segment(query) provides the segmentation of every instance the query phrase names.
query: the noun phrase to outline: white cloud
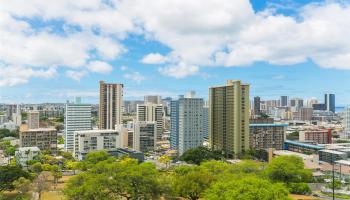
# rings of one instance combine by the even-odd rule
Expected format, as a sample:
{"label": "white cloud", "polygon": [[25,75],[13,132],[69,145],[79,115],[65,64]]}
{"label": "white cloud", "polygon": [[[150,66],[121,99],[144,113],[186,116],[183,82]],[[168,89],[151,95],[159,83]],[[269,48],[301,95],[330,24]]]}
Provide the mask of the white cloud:
{"label": "white cloud", "polygon": [[88,63],[87,68],[92,72],[101,73],[106,74],[112,72],[113,68],[111,65],[105,62],[99,61],[93,61]]}
{"label": "white cloud", "polygon": [[[122,40],[128,38],[129,34],[144,36],[148,40],[155,40],[167,46],[170,50],[165,56],[160,53],[153,53],[146,55],[141,59],[141,63],[152,64],[164,64],[159,70],[161,74],[181,78],[199,73],[200,66],[248,66],[258,61],[263,61],[280,65],[290,65],[311,60],[320,66],[327,68],[350,69],[350,41],[348,37],[350,33],[350,4],[342,1],[331,1],[309,4],[303,7],[298,5],[294,16],[286,16],[274,12],[282,8],[269,7],[259,13],[255,13],[249,0],[208,0],[204,1],[174,0],[113,0],[109,1],[95,0],[59,0],[30,0],[24,4],[22,0],[2,0],[0,8],[0,63],[4,63],[6,68],[16,66],[22,69],[34,71],[38,69],[46,71],[61,68],[70,76],[78,80],[85,75],[87,71],[107,73],[111,69],[105,66],[104,70],[93,68],[89,69],[89,61],[97,59],[106,63],[116,60],[128,49],[122,45]],[[11,79],[2,78],[2,86],[25,83],[35,75],[27,76],[14,74]],[[34,18],[48,25],[38,26],[32,26],[29,21]],[[63,21],[63,25],[51,22]],[[64,33],[55,31],[63,29]]]}
{"label": "white cloud", "polygon": [[13,86],[27,83],[30,78],[44,78],[46,79],[51,78],[57,75],[57,72],[55,68],[43,69],[38,69],[32,70],[34,69],[18,66],[6,66],[0,65],[0,86]]}
{"label": "white cloud", "polygon": [[142,81],[146,80],[146,77],[140,74],[140,72],[129,72],[131,73],[127,73],[123,75],[124,77],[124,78],[132,80],[138,83],[142,82]]}
{"label": "white cloud", "polygon": [[67,70],[65,73],[66,76],[78,82],[80,82],[81,78],[82,78],[88,74],[86,71],[81,71]]}
{"label": "white cloud", "polygon": [[162,64],[166,62],[166,57],[165,57],[162,55],[158,53],[151,53],[149,54],[148,54],[142,58],[141,62],[145,64]]}
{"label": "white cloud", "polygon": [[159,72],[164,75],[167,76],[173,77],[178,79],[185,78],[185,77],[198,74],[199,70],[199,67],[194,65],[189,65],[183,62],[181,62],[175,65],[171,65],[164,67],[159,68]]}

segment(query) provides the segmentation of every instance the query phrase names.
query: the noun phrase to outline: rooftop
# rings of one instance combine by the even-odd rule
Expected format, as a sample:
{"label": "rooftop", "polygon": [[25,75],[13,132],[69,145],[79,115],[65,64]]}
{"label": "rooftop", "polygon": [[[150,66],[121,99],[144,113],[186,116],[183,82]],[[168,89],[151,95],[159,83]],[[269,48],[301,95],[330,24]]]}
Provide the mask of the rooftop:
{"label": "rooftop", "polygon": [[41,150],[37,147],[36,146],[32,147],[22,147],[18,148],[18,151],[26,151],[30,150],[31,151],[39,151]]}
{"label": "rooftop", "polygon": [[308,144],[294,141],[288,140],[287,141],[286,139],[285,144],[289,144],[298,146],[311,149],[320,150],[324,149],[324,147],[319,145]]}
{"label": "rooftop", "polygon": [[40,128],[36,129],[29,129],[22,131],[25,132],[35,132],[50,131],[58,131],[54,128]]}
{"label": "rooftop", "polygon": [[79,134],[86,133],[90,134],[95,133],[115,133],[119,131],[112,129],[95,129],[93,130],[89,130],[75,131],[75,133]]}
{"label": "rooftop", "polygon": [[334,154],[341,155],[345,155],[346,153],[338,151],[330,150],[322,150],[319,152],[324,152]]}
{"label": "rooftop", "polygon": [[248,126],[253,127],[286,127],[289,125],[287,124],[267,124],[261,123],[263,124],[251,124]]}

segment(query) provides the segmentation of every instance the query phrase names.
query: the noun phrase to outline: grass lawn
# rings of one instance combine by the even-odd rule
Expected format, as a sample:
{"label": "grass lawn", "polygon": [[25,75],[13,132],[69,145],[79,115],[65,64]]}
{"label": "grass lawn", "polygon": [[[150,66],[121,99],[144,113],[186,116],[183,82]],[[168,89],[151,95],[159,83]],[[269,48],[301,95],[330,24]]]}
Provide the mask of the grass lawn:
{"label": "grass lawn", "polygon": [[50,191],[48,192],[44,192],[41,197],[41,200],[63,200],[65,199],[63,194],[61,192],[55,191]]}
{"label": "grass lawn", "polygon": [[[336,199],[337,198],[344,199],[350,199],[350,196],[346,195],[335,194]],[[330,197],[334,196],[330,193],[321,192],[323,193],[322,194],[326,195],[326,196]]]}
{"label": "grass lawn", "polygon": [[[18,195],[17,191],[7,191],[3,193],[3,196],[4,200],[10,200],[15,199]],[[27,196],[30,200],[31,195],[30,197],[31,194],[27,193],[29,194],[26,194],[26,198]]]}

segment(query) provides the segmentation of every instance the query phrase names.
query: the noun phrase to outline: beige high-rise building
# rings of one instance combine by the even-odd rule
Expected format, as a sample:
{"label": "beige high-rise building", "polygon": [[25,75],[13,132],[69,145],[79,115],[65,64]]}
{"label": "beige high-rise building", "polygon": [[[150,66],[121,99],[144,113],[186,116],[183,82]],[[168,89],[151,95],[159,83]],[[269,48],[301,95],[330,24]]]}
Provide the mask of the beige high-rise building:
{"label": "beige high-rise building", "polygon": [[100,94],[99,115],[99,128],[102,129],[114,129],[115,125],[118,124],[122,124],[122,116],[123,94],[123,84],[108,84],[103,81],[100,81]]}
{"label": "beige high-rise building", "polygon": [[249,112],[250,108],[249,95],[249,84],[243,84],[238,80],[228,80],[226,86],[212,87],[209,90],[209,138],[211,149],[222,151],[226,157],[232,158],[236,155],[244,151],[249,149]]}
{"label": "beige high-rise building", "polygon": [[27,113],[28,125],[28,129],[38,129],[39,127],[39,112],[37,111],[30,111]]}

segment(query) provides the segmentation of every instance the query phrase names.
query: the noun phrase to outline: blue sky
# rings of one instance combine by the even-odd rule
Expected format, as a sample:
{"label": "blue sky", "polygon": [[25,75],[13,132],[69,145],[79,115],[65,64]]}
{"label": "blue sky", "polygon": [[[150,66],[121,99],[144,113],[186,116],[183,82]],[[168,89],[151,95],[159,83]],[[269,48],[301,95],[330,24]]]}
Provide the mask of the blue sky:
{"label": "blue sky", "polygon": [[[350,21],[343,21],[350,9],[347,1],[299,1],[257,0],[247,1],[239,0],[237,4],[226,0],[216,1],[223,5],[204,3],[203,10],[197,6],[193,12],[192,4],[180,0],[171,7],[179,6],[180,10],[174,11],[174,16],[158,10],[168,10],[166,1],[155,1],[146,8],[142,1],[132,0],[127,2],[105,1],[103,5],[97,0],[91,0],[91,4],[71,5],[65,1],[58,5],[33,3],[30,8],[24,8],[15,0],[8,0],[5,6],[0,5],[0,16],[6,16],[5,21],[0,24],[0,32],[10,36],[0,39],[6,46],[0,50],[0,102],[17,103],[64,102],[76,96],[81,96],[86,102],[97,103],[98,80],[125,84],[125,99],[142,99],[143,95],[157,94],[174,97],[189,90],[196,90],[199,96],[207,98],[209,86],[222,85],[229,79],[239,79],[251,85],[251,96],[260,96],[264,99],[273,99],[283,95],[307,98],[315,97],[322,101],[323,93],[336,93],[337,105],[347,105],[350,101],[350,40],[345,36],[350,34]],[[332,27],[323,28],[330,22]],[[206,15],[207,10],[214,13]],[[326,17],[335,15],[332,19]]]}

